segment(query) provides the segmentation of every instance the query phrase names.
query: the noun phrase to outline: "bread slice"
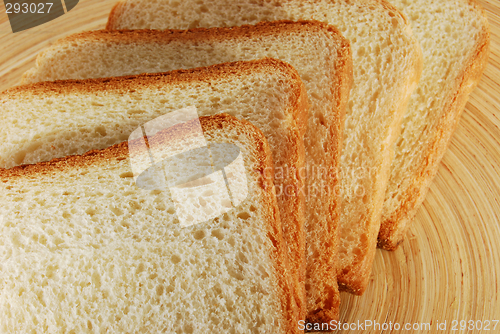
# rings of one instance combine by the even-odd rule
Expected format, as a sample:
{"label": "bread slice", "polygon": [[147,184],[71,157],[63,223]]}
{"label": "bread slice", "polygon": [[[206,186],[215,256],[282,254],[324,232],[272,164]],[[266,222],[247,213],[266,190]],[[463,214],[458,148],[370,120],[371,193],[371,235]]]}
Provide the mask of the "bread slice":
{"label": "bread slice", "polygon": [[[187,0],[183,1],[167,0],[152,1],[144,0],[124,0],[117,3],[110,14],[107,29],[182,29],[198,27],[231,26],[284,19],[297,20],[318,20],[335,26],[350,41],[352,50],[354,79],[346,112],[343,153],[341,159],[341,188],[335,190],[342,194],[340,219],[341,223],[340,263],[339,284],[342,289],[358,294],[362,294],[368,283],[376,246],[382,208],[393,151],[393,145],[399,133],[400,125],[409,97],[416,86],[421,70],[421,53],[406,17],[392,5],[383,0],[276,0],[266,1],[244,0]],[[304,49],[307,55],[312,49]]]}
{"label": "bread slice", "polygon": [[[164,130],[149,138],[148,144],[157,148],[182,149],[197,135],[200,125],[208,145],[228,143],[239,147],[248,198],[222,215],[188,227],[180,226],[173,195],[165,188],[147,190],[139,188],[133,180],[127,141],[104,149],[41,163],[0,170],[3,223],[0,227],[2,251],[0,290],[1,331],[12,333],[48,332],[53,333],[83,332],[130,333],[187,333],[218,332],[223,329],[233,333],[298,333],[290,280],[275,193],[272,181],[272,159],[266,139],[254,125],[223,114],[186,122]],[[210,174],[199,183],[184,186],[196,192],[209,192],[216,183],[214,174]],[[201,215],[212,206],[202,204],[194,215]],[[213,195],[206,195],[206,204],[213,199]]]}
{"label": "bread slice", "polygon": [[[351,76],[351,56],[348,44],[335,29],[318,22],[274,22],[234,28],[206,29],[196,29],[185,31],[123,31],[117,32],[97,31],[74,35],[60,41],[42,53],[37,60],[37,67],[25,75],[25,82],[66,78],[83,78],[160,71],[199,66],[228,61],[254,59],[268,56],[286,61],[295,67],[303,81],[309,96],[310,109],[305,140],[307,170],[298,170],[277,167],[277,178],[293,177],[296,173],[306,178],[306,230],[308,243],[307,280],[309,306],[308,313],[314,319],[326,314],[324,321],[329,321],[338,317],[339,294],[336,279],[336,254],[338,239],[338,193],[332,190],[337,189],[338,181],[335,175],[340,155],[345,104],[347,100]],[[273,128],[282,122],[279,117],[254,123],[261,127],[267,137],[274,137]],[[281,190],[278,197],[286,208],[288,201],[296,196],[295,188],[284,186]],[[303,249],[290,242],[291,252],[303,255]],[[283,144],[270,141],[272,149],[281,150]],[[249,120],[254,120],[259,116],[248,113]],[[297,239],[292,233],[291,240]],[[283,216],[284,223],[289,219]],[[290,216],[296,214],[292,209]]]}
{"label": "bread slice", "polygon": [[402,133],[397,142],[389,183],[384,204],[383,216],[378,245],[387,250],[395,250],[403,240],[405,233],[424,199],[431,182],[436,173],[469,95],[477,84],[487,63],[489,46],[489,27],[485,14],[476,1],[458,0],[414,0],[410,1],[394,0],[392,2],[407,15],[412,24],[413,30],[422,47],[424,58],[424,65],[422,78],[415,93],[411,98],[408,111],[404,117]]}
{"label": "bread slice", "polygon": [[[296,71],[288,64],[272,59],[265,59],[257,61],[240,62],[182,71],[176,71],[162,74],[95,80],[73,81],[61,81],[54,83],[42,83],[15,88],[0,94],[1,119],[7,130],[1,134],[3,142],[0,151],[0,166],[6,167],[48,160],[72,154],[82,154],[91,149],[101,149],[126,139],[137,126],[166,113],[188,106],[195,106],[200,115],[211,115],[223,112],[249,121],[260,128],[268,138],[276,167],[287,170],[301,170],[304,165],[304,145],[303,138],[308,109],[304,87]],[[305,278],[305,249],[303,196],[285,196],[281,190],[278,200],[290,256],[292,274],[295,278],[295,302],[303,314],[305,306],[304,282]],[[302,181],[295,173],[287,173],[274,180],[278,188],[301,189]],[[19,120],[19,111],[27,118]]]}

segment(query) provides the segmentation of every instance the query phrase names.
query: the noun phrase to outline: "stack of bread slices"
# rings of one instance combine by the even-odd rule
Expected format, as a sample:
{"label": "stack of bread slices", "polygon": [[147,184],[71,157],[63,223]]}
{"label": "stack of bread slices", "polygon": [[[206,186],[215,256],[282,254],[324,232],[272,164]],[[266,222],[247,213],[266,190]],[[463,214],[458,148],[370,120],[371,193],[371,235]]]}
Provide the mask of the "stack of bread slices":
{"label": "stack of bread slices", "polygon": [[324,328],[339,318],[340,290],[362,295],[368,284],[377,246],[392,251],[404,240],[404,235],[425,195],[471,91],[477,84],[486,64],[489,47],[489,26],[480,5],[468,0],[275,0],[265,1],[243,0],[121,0],[111,11],[106,29],[70,35],[38,54],[36,66],[24,74],[21,85],[0,93],[0,118],[5,130],[0,133],[0,198],[2,205],[0,231],[0,289],[1,333],[80,333],[84,332],[133,333],[295,333]]}

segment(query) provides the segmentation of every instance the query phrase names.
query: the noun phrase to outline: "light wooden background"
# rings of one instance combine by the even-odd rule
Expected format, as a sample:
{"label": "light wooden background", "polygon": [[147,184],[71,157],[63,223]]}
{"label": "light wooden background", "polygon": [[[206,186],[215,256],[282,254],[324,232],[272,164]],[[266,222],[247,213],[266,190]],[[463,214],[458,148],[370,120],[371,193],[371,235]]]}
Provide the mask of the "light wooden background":
{"label": "light wooden background", "polygon": [[[436,178],[422,207],[419,211],[407,239],[396,252],[378,251],[369,288],[361,298],[346,294],[342,295],[341,320],[347,322],[371,320],[381,323],[432,323],[432,333],[480,333],[480,331],[451,331],[451,321],[456,320],[500,320],[500,118],[500,0],[481,0],[487,12],[491,28],[491,55],[487,69],[477,89],[473,92]],[[81,0],[77,7],[65,15],[53,21],[26,31],[12,34],[4,7],[0,4],[0,91],[18,83],[23,72],[33,66],[37,53],[59,38],[77,32],[104,27],[110,9],[115,1]],[[436,323],[447,320],[448,331],[436,331]],[[500,322],[496,329],[485,333],[500,333]],[[426,331],[404,331],[404,333],[423,333]],[[363,331],[342,331],[342,333],[359,333]],[[369,330],[364,333],[381,333],[377,330]]]}

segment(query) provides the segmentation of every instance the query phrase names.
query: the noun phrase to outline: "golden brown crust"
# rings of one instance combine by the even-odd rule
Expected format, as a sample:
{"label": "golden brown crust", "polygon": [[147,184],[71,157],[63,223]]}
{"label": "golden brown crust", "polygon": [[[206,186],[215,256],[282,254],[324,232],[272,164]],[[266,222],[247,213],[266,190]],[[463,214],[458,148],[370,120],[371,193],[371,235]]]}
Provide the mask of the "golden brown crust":
{"label": "golden brown crust", "polygon": [[[297,174],[293,180],[297,189],[294,196],[278,197],[278,201],[284,201],[283,206],[285,205],[292,209],[286,212],[282,212],[282,216],[286,215],[285,223],[283,224],[284,237],[290,250],[288,253],[294,257],[289,259],[292,263],[292,272],[295,276],[294,287],[296,299],[295,303],[298,307],[298,320],[306,319],[306,292],[305,288],[306,272],[306,260],[305,251],[306,239],[304,227],[305,203],[305,196],[299,189],[303,189],[304,181]],[[288,155],[285,159],[289,167],[299,171],[305,167],[305,158],[304,135],[307,125],[307,117],[309,110],[306,91],[304,86],[301,82],[300,96],[298,96],[293,105],[300,115],[306,115],[300,119],[296,118],[297,125],[295,131],[289,132],[289,139],[287,144],[288,150]],[[289,184],[283,182],[282,186],[286,189]],[[305,123],[302,125],[298,125],[300,121]],[[302,132],[301,128],[305,129]]]}
{"label": "golden brown crust", "polygon": [[[112,91],[118,93],[129,93],[141,89],[145,89],[153,87],[162,87],[167,84],[176,83],[189,83],[195,81],[204,81],[231,76],[235,76],[268,71],[270,67],[276,69],[276,72],[287,73],[295,83],[300,82],[300,78],[291,65],[275,59],[268,58],[258,60],[229,62],[210,66],[184,70],[178,70],[161,73],[148,73],[136,75],[108,78],[87,79],[81,80],[73,79],[42,82],[14,87],[5,91],[0,94],[0,98],[14,97],[18,94],[25,95],[63,95],[73,93],[93,93],[97,91]],[[294,94],[300,96],[300,91]]]}
{"label": "golden brown crust", "polygon": [[118,1],[113,7],[110,12],[106,26],[105,30],[113,30],[113,27],[117,25],[118,23],[118,19],[120,16],[122,12],[123,8],[123,3],[122,1]]}
{"label": "golden brown crust", "polygon": [[102,39],[107,42],[126,43],[149,43],[154,42],[165,44],[179,39],[197,41],[224,40],[245,37],[249,37],[274,36],[278,33],[294,32],[303,33],[308,30],[319,32],[326,31],[334,35],[338,39],[343,40],[342,34],[333,26],[318,21],[310,20],[301,20],[295,21],[283,20],[268,22],[261,22],[254,25],[244,25],[232,27],[196,28],[184,30],[175,29],[161,30],[142,29],[134,30],[100,30],[88,31],[71,35],[61,39],[54,43],[54,47],[60,44],[68,44],[74,41],[81,42],[86,40],[90,41]]}
{"label": "golden brown crust", "polygon": [[[278,207],[277,209],[273,180],[273,165],[271,154],[267,141],[259,129],[247,122],[225,114],[220,114],[212,116],[198,118],[208,142],[215,140],[220,141],[222,134],[229,134],[233,131],[244,133],[252,144],[248,147],[254,157],[253,163],[257,165],[254,170],[260,177],[258,181],[263,194],[262,199],[264,208],[268,209],[265,222],[269,237],[275,248],[271,256],[274,263],[279,297],[285,314],[283,323],[286,328],[286,333],[298,333],[297,324],[299,320],[297,316],[298,312],[294,309],[295,305],[292,301],[294,292],[290,285],[292,281],[281,226]],[[127,159],[129,155],[127,142],[123,142],[102,150],[93,150],[81,155],[66,157],[36,164],[19,166],[9,169],[0,169],[0,180],[10,180],[18,178],[35,178],[41,175],[56,175],[62,173],[68,173],[75,169],[79,170],[94,166],[108,166]],[[180,138],[184,138],[197,131],[194,122],[187,122],[160,132],[152,139],[160,142],[170,142]],[[225,140],[235,142],[227,135]]]}
{"label": "golden brown crust", "polygon": [[[387,0],[376,0],[384,9],[388,11],[390,17],[394,15],[399,17],[403,20],[405,25],[409,27],[410,27],[410,23],[408,19],[404,13],[402,12],[395,6]],[[410,33],[411,35],[411,30]]]}
{"label": "golden brown crust", "polygon": [[[349,94],[353,78],[351,50],[349,41],[343,39],[337,51],[336,65],[332,67],[337,70],[335,77],[336,82],[332,86],[332,91],[334,98],[335,108],[338,112],[338,117],[330,128],[330,137],[335,139],[328,143],[326,150],[333,158],[333,162],[327,177],[333,181],[331,187],[335,190],[339,183],[339,168],[343,137],[337,134],[343,134],[343,130],[345,121],[345,111],[349,98]],[[323,288],[310,290],[307,300],[308,304],[308,313],[306,318],[306,322],[311,323],[325,323],[339,319],[340,296],[337,283],[336,277],[327,277],[319,275],[320,276],[309,277],[308,283]],[[339,216],[340,204],[338,198],[331,196],[329,206],[329,210],[331,219],[328,223],[324,236],[322,252],[319,256],[314,270],[317,270],[320,265],[326,267],[318,270],[324,273],[330,272],[329,268],[331,259],[337,260],[337,241],[340,236]],[[313,269],[307,268],[306,273]]]}
{"label": "golden brown crust", "polygon": [[392,251],[396,250],[403,240],[406,232],[418,209],[425,198],[432,180],[436,174],[441,160],[447,148],[452,135],[457,125],[463,110],[470,94],[477,85],[488,62],[490,35],[490,31],[486,15],[482,7],[473,0],[469,0],[469,4],[482,15],[484,24],[480,38],[477,42],[472,55],[455,81],[456,89],[451,91],[455,92],[449,96],[445,111],[440,119],[433,137],[423,155],[424,159],[414,177],[412,185],[405,192],[397,210],[388,214],[384,212],[382,223],[378,238],[378,247],[383,249]]}

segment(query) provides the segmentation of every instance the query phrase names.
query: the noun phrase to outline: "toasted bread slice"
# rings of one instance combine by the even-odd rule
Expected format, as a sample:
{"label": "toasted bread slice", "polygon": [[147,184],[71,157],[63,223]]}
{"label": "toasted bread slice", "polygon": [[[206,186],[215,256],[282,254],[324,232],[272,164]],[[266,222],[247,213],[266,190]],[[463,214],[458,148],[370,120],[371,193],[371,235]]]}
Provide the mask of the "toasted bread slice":
{"label": "toasted bread slice", "polygon": [[[164,188],[149,190],[139,188],[133,180],[128,142],[104,149],[36,164],[0,170],[2,215],[0,238],[3,250],[0,286],[0,303],[2,331],[20,333],[43,332],[55,333],[96,331],[109,333],[140,332],[157,333],[164,332],[187,333],[218,332],[222,327],[234,333],[298,333],[291,287],[291,272],[287,266],[285,244],[283,240],[272,176],[272,158],[266,139],[256,127],[247,122],[223,114],[193,120],[161,131],[148,139],[149,146],[183,149],[197,135],[200,127],[208,145],[223,143],[237,145],[243,174],[247,181],[234,190],[247,192],[246,199],[222,215],[208,220],[202,219],[214,195],[206,195],[204,204],[191,214],[201,216],[201,221],[194,225],[181,227],[173,193]],[[184,187],[196,192],[218,191],[215,173],[205,177],[203,183]]]}
{"label": "toasted bread slice", "polygon": [[[231,26],[284,19],[295,20],[317,20],[335,26],[351,43],[353,62],[354,81],[346,111],[343,153],[341,159],[341,189],[342,198],[340,218],[341,224],[340,263],[339,284],[342,289],[358,294],[362,294],[368,283],[376,247],[382,209],[393,152],[393,145],[399,134],[401,121],[409,98],[417,84],[421,70],[421,52],[406,17],[392,5],[383,0],[276,0],[266,1],[244,0],[196,0],[174,1],[123,0],[117,3],[110,14],[107,29],[184,29],[198,27]],[[314,50],[308,49],[302,51],[306,54]]]}
{"label": "toasted bread slice", "polygon": [[[2,118],[9,131],[3,134],[5,144],[0,151],[0,164],[7,167],[25,163],[32,163],[72,154],[81,154],[90,149],[100,149],[124,140],[140,124],[167,113],[188,106],[196,106],[200,115],[211,115],[223,112],[248,120],[261,129],[269,140],[276,166],[281,169],[300,170],[304,165],[304,146],[303,137],[307,115],[307,99],[303,85],[296,71],[289,65],[276,60],[265,59],[259,61],[241,62],[162,74],[110,79],[42,83],[15,88],[0,95]],[[279,195],[278,199],[289,248],[292,274],[295,278],[296,300],[300,310],[305,308],[304,282],[305,278],[305,238],[303,230],[303,196],[293,196]],[[277,188],[302,188],[302,182],[296,174],[289,173],[276,179]],[[30,114],[30,123],[18,123],[19,110]]]}
{"label": "toasted bread slice", "polygon": [[[25,82],[66,78],[83,78],[169,70],[237,60],[252,59],[268,56],[286,61],[296,68],[307,90],[311,107],[308,119],[303,120],[308,127],[305,137],[305,145],[307,170],[295,170],[288,168],[277,168],[277,178],[292,177],[297,173],[306,179],[306,229],[308,242],[307,281],[309,296],[309,314],[314,317],[321,312],[328,314],[325,320],[336,319],[338,314],[339,296],[336,278],[336,252],[338,241],[338,194],[337,190],[338,180],[335,174],[340,156],[344,110],[351,78],[351,56],[348,44],[335,29],[318,22],[274,22],[233,28],[196,29],[185,31],[122,31],[118,32],[98,31],[74,35],[60,41],[39,55],[36,67],[26,74]],[[278,198],[282,200],[283,206],[289,208],[288,201],[297,194],[293,187],[282,186]],[[266,136],[274,137],[273,128],[282,121],[276,117],[271,124],[262,122],[257,125],[266,127],[263,131]],[[303,248],[290,243],[291,253],[297,253],[296,257],[304,254]],[[281,150],[281,144],[271,143],[272,149]],[[285,212],[281,217],[285,223],[289,220]],[[248,119],[253,120],[258,116],[250,114]],[[292,233],[291,240],[297,239]]]}
{"label": "toasted bread slice", "polygon": [[424,63],[422,78],[415,93],[412,97],[404,119],[402,133],[397,142],[384,207],[378,245],[387,250],[395,250],[403,240],[405,233],[424,199],[431,182],[436,173],[469,95],[476,86],[486,66],[489,50],[489,26],[483,10],[475,1],[461,0],[415,0],[409,1],[393,0],[392,2],[407,15],[412,24],[413,31],[423,49]]}

